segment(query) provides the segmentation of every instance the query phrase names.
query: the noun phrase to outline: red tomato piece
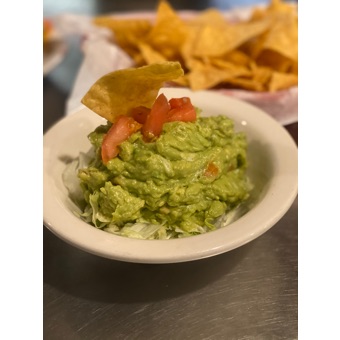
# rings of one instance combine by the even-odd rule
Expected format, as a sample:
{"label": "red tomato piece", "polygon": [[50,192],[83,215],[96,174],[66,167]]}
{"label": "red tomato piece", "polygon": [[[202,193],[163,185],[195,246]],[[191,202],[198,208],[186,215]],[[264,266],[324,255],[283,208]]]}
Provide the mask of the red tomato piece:
{"label": "red tomato piece", "polygon": [[103,139],[101,150],[101,154],[103,163],[106,164],[110,160],[118,155],[119,151],[118,145],[119,145],[124,141],[128,139],[132,134],[141,129],[142,125],[140,124],[131,117],[125,116],[119,116],[116,121],[111,127]]}
{"label": "red tomato piece", "polygon": [[205,170],[204,175],[208,177],[216,177],[218,174],[219,170],[217,166],[213,163],[209,163],[206,169]]}
{"label": "red tomato piece", "polygon": [[161,134],[164,123],[167,122],[168,115],[169,109],[170,111],[170,106],[166,97],[164,94],[160,94],[155,101],[148,116],[147,117],[145,122],[142,128],[142,132],[145,140],[150,141],[157,137]]}
{"label": "red tomato piece", "polygon": [[189,97],[182,97],[180,98],[173,98],[169,100],[169,103],[171,108],[168,115],[168,120],[169,122],[176,121],[182,121],[186,122],[195,121],[196,119],[196,112],[194,106],[193,106]]}
{"label": "red tomato piece", "polygon": [[144,106],[139,106],[137,107],[132,109],[130,113],[131,115],[138,123],[143,124],[145,123],[146,119],[149,114],[151,110],[151,109]]}
{"label": "red tomato piece", "polygon": [[185,104],[190,103],[191,103],[190,98],[188,97],[182,97],[180,98],[173,98],[169,100],[169,102],[171,109],[180,107]]}

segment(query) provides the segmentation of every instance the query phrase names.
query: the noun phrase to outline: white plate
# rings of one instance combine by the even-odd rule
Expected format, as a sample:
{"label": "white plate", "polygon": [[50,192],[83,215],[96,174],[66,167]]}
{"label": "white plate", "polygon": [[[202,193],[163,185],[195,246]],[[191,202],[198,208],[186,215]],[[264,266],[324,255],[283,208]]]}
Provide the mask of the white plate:
{"label": "white plate", "polygon": [[246,214],[226,227],[204,234],[181,239],[163,240],[144,240],[132,239],[114,235],[97,229],[80,220],[72,212],[76,208],[69,198],[62,181],[62,173],[68,160],[78,157],[80,151],[86,152],[91,147],[86,135],[105,121],[87,108],[83,108],[79,111],[62,119],[44,135],[44,225],[60,238],[76,247],[93,254],[107,258],[131,262],[146,263],[171,263],[202,259],[232,250],[253,240],[271,228],[287,211],[297,195],[297,172],[298,154],[296,144],[288,133],[279,123],[262,111],[247,103],[212,92],[206,91],[193,92],[189,90],[167,88],[162,90],[169,99],[173,97],[190,96],[194,105],[203,109],[203,116],[224,114],[234,120],[236,129],[246,131],[249,143],[249,173],[256,187],[255,205]]}

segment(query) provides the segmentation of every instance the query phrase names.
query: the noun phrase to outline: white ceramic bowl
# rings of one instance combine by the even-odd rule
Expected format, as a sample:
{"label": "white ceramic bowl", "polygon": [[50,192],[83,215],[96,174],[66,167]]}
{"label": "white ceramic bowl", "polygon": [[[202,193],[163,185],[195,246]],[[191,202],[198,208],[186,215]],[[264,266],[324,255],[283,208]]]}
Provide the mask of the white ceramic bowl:
{"label": "white ceramic bowl", "polygon": [[194,105],[203,109],[203,116],[224,114],[234,120],[236,130],[247,133],[248,143],[249,175],[255,184],[256,192],[252,207],[246,214],[223,228],[200,235],[180,239],[162,240],[139,240],[111,234],[87,224],[74,215],[73,211],[77,208],[70,199],[62,180],[62,173],[68,160],[76,158],[80,151],[86,152],[91,146],[86,136],[105,120],[85,107],[61,120],[44,135],[44,203],[43,216],[45,226],[63,240],[87,252],[104,257],[123,261],[143,263],[170,263],[197,260],[226,252],[250,242],[268,230],[287,212],[297,195],[298,169],[298,155],[297,146],[289,134],[278,122],[261,110],[244,102],[208,91],[193,92],[186,89],[165,88],[161,90],[168,98],[175,97],[189,96]]}

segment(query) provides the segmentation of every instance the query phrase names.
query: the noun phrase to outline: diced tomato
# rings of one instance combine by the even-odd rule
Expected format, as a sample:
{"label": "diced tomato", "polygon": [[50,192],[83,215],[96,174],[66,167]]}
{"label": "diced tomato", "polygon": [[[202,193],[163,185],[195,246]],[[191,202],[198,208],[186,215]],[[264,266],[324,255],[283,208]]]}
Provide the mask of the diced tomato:
{"label": "diced tomato", "polygon": [[152,141],[156,137],[157,137],[161,134],[164,123],[167,122],[168,117],[168,113],[170,109],[170,106],[166,97],[164,94],[160,94],[155,101],[148,116],[147,117],[145,122],[142,128],[142,132],[145,140],[148,141]]}
{"label": "diced tomato", "polygon": [[131,117],[135,119],[138,123],[143,124],[142,133],[145,141],[151,141],[158,137],[162,131],[164,123],[176,121],[191,122],[196,120],[196,111],[189,97],[173,98],[168,101],[164,94],[160,94],[156,99],[151,109],[141,106],[132,109],[130,113]]}
{"label": "diced tomato", "polygon": [[175,121],[192,122],[196,120],[196,113],[195,109],[191,103],[187,103],[179,107],[171,109],[168,114],[168,121],[171,122]]}
{"label": "diced tomato", "polygon": [[133,108],[130,112],[130,114],[138,123],[143,124],[145,123],[147,117],[151,110],[151,109],[144,106],[139,106],[135,108]]}
{"label": "diced tomato", "polygon": [[204,175],[207,177],[216,177],[218,174],[219,170],[217,166],[213,163],[209,163],[206,169],[205,170]]}
{"label": "diced tomato", "polygon": [[101,150],[101,154],[103,163],[106,164],[110,160],[118,155],[119,151],[118,145],[119,145],[124,141],[128,139],[132,134],[141,129],[142,125],[140,124],[131,117],[125,116],[119,116],[115,123],[111,127],[103,139]]}
{"label": "diced tomato", "polygon": [[187,103],[191,103],[190,98],[188,97],[182,97],[180,98],[173,98],[169,100],[169,102],[171,109],[180,107],[185,104]]}
{"label": "diced tomato", "polygon": [[174,98],[170,99],[169,103],[171,107],[171,108],[168,115],[168,120],[169,122],[176,121],[182,121],[186,122],[195,121],[196,119],[196,113],[195,109],[190,100],[191,99],[187,97],[183,97],[181,98]]}

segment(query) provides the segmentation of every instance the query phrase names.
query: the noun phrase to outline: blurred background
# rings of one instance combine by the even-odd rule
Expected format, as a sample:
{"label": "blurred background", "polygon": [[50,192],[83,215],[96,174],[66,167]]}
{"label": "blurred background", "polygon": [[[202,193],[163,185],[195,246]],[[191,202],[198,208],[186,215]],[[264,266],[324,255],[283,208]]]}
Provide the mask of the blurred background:
{"label": "blurred background", "polygon": [[[80,68],[84,59],[84,55],[81,46],[84,36],[83,34],[64,34],[63,41],[64,46],[60,46],[60,55],[55,55],[54,65],[49,65],[51,66],[47,72],[44,71],[44,112],[48,111],[48,115],[44,115],[44,132],[55,121],[59,118],[61,112],[67,112],[70,106],[67,101],[72,96],[74,88]],[[57,1],[53,0],[43,0],[43,16],[56,22],[61,17],[67,15],[81,16],[90,18],[97,15],[108,14],[123,14],[129,12],[135,12],[156,11],[159,1],[157,0],[142,0],[144,1],[130,0],[121,1],[115,0],[61,0]],[[260,0],[198,0],[194,1],[176,0],[168,0],[173,9],[182,11],[189,10],[202,10],[210,8],[215,8],[221,11],[235,10],[239,9],[249,8],[254,5],[268,5],[270,1]],[[48,56],[44,54],[44,68]],[[286,110],[291,111],[290,106]]]}
{"label": "blurred background", "polygon": [[[83,53],[80,48],[81,38],[77,35],[69,35],[65,37],[67,44],[66,51],[63,52],[62,61],[52,68],[44,77],[44,112],[49,114],[44,116],[44,131],[46,131],[50,125],[60,117],[60,113],[66,111],[67,101],[73,88],[83,57]],[[65,0],[43,0],[43,14],[44,18],[51,18],[52,20],[65,13],[88,16],[111,13],[138,11],[155,11],[159,0],[145,0],[141,1],[135,0]],[[256,4],[268,4],[270,1],[246,0],[197,0],[193,1],[183,0],[172,0],[168,1],[175,10],[201,10],[213,7],[224,10]]]}
{"label": "blurred background", "polygon": [[[158,0],[145,0],[141,1],[135,0],[71,0],[44,0],[43,4],[44,10],[44,16],[54,15],[65,11],[80,14],[105,13],[109,11],[116,11],[146,10],[146,9],[153,10],[158,3]],[[183,0],[171,0],[170,3],[176,9],[185,9],[183,8],[201,10],[210,7],[215,7],[227,10],[235,7],[251,5],[258,3],[267,4],[269,1],[245,0],[197,0],[193,1]]]}

